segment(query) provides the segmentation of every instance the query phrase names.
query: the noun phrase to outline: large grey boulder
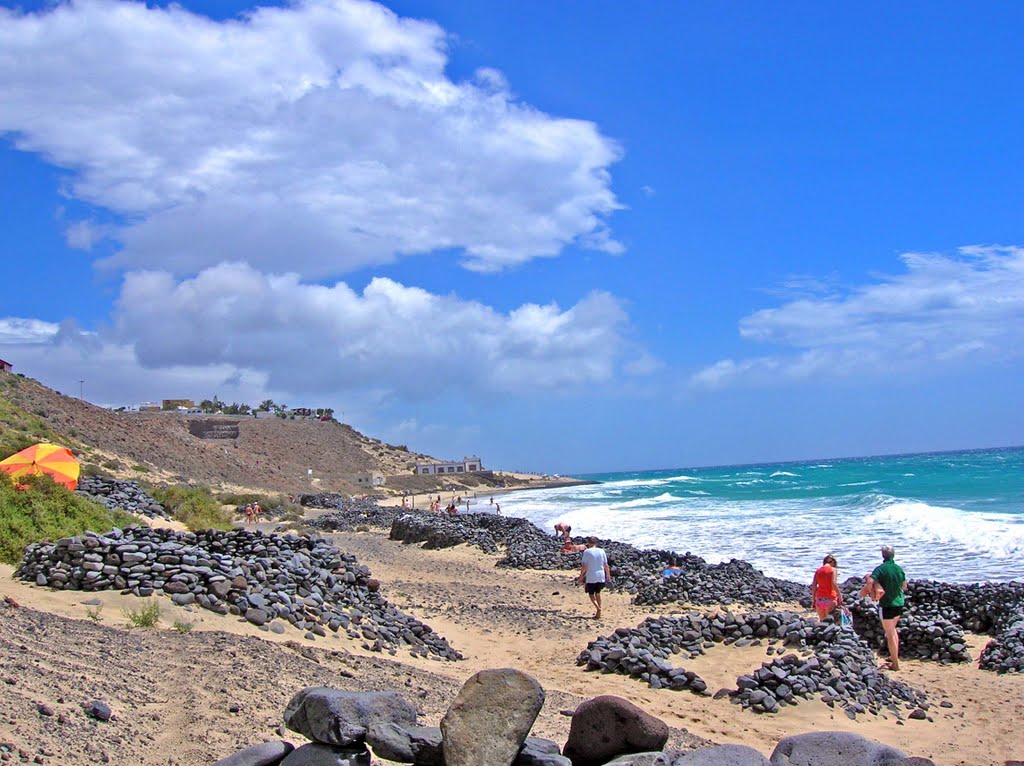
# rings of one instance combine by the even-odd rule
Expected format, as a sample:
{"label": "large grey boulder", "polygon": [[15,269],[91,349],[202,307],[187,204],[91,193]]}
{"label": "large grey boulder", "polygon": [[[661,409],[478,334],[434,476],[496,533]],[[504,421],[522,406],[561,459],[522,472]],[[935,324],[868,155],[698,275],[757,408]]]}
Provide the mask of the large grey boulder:
{"label": "large grey boulder", "polygon": [[545,694],[539,683],[532,677],[517,670],[506,668],[480,671],[467,680],[441,721],[444,757],[447,766],[512,766],[543,705]]}
{"label": "large grey boulder", "polygon": [[445,766],[442,743],[442,735],[439,727],[406,727],[391,723],[378,722],[369,726],[366,733],[366,743],[377,757],[401,763],[414,763],[418,766]]}
{"label": "large grey boulder", "polygon": [[250,746],[216,762],[213,766],[277,766],[295,748],[291,743],[283,741],[273,741]]}
{"label": "large grey boulder", "polygon": [[338,747],[314,743],[305,745],[296,749],[281,762],[279,766],[371,766],[371,754],[364,746],[348,747]]}
{"label": "large grey boulder", "polygon": [[665,723],[624,699],[613,695],[603,695],[581,703],[573,714],[568,740],[562,753],[572,761],[573,766],[602,766],[610,760],[621,755],[662,750],[669,737],[669,728]]}
{"label": "large grey boulder", "polygon": [[681,754],[666,763],[670,766],[771,766],[769,760],[756,750],[747,746],[726,744],[696,750]]}
{"label": "large grey boulder", "polygon": [[671,766],[673,756],[673,752],[645,752],[641,753],[634,753],[620,756],[608,762],[607,766]]}
{"label": "large grey boulder", "polygon": [[561,755],[557,743],[543,738],[527,737],[512,766],[571,766],[571,760]]}
{"label": "large grey boulder", "polygon": [[786,737],[778,743],[770,759],[771,766],[833,766],[838,763],[844,766],[895,766],[907,757],[903,752],[853,733],[839,732],[817,732]]}
{"label": "large grey boulder", "polygon": [[287,705],[284,715],[285,725],[290,729],[304,735],[318,743],[341,746],[357,744],[364,742],[367,728],[374,723],[393,723],[404,726],[415,726],[417,710],[397,692],[350,692],[321,687],[309,687],[298,692]]}

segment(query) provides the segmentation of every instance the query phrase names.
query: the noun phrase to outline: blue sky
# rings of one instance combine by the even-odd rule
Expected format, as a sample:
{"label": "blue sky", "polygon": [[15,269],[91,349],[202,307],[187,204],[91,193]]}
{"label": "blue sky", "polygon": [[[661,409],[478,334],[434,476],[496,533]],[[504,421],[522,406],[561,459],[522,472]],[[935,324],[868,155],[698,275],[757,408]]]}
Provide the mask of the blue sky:
{"label": "blue sky", "polygon": [[479,452],[490,466],[566,472],[602,471],[1020,444],[1024,304],[1023,79],[1016,39],[1024,11],[1012,4],[870,4],[838,9],[807,3],[737,5],[409,2],[387,4],[326,0],[263,8],[235,2],[138,3],[93,2],[0,4],[0,258],[0,356],[50,386],[108,405],[184,396],[334,406],[358,429],[444,458]]}

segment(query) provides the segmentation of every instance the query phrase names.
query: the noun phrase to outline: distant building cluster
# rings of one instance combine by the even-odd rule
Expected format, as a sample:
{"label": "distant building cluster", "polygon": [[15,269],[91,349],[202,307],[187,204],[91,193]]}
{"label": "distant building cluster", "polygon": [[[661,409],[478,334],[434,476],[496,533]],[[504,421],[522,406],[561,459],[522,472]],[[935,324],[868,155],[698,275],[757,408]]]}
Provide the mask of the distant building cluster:
{"label": "distant building cluster", "polygon": [[482,462],[479,457],[474,456],[472,457],[466,457],[460,462],[434,463],[416,463],[414,470],[415,475],[434,475],[468,473],[475,473],[483,471]]}

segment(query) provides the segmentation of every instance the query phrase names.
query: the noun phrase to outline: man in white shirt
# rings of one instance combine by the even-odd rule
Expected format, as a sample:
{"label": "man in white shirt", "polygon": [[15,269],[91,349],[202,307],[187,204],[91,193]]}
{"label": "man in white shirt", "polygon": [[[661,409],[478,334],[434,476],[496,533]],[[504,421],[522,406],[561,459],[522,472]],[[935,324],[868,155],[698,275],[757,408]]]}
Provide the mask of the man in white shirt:
{"label": "man in white shirt", "polygon": [[585,590],[596,610],[595,619],[601,619],[601,592],[611,579],[610,571],[605,551],[597,546],[597,537],[588,537],[587,546],[582,555],[582,565],[578,580],[579,584],[585,584]]}

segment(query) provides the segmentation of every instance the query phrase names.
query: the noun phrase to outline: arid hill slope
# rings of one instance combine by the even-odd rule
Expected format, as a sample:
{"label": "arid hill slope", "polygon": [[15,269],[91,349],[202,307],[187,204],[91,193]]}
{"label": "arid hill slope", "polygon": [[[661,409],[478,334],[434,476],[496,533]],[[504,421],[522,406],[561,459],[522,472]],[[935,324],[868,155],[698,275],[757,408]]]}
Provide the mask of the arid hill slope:
{"label": "arid hill slope", "polygon": [[[412,479],[411,468],[415,461],[432,459],[370,438],[345,425],[332,422],[243,417],[218,419],[238,422],[238,439],[200,439],[189,432],[188,423],[197,417],[166,413],[119,413],[62,395],[30,379],[3,374],[0,378],[0,399],[32,416],[37,416],[87,462],[102,466],[105,472],[144,478],[154,478],[290,492],[309,491],[356,490],[348,481],[354,473],[376,468],[387,475],[406,474]],[[306,471],[312,469],[316,483],[311,485]]]}

